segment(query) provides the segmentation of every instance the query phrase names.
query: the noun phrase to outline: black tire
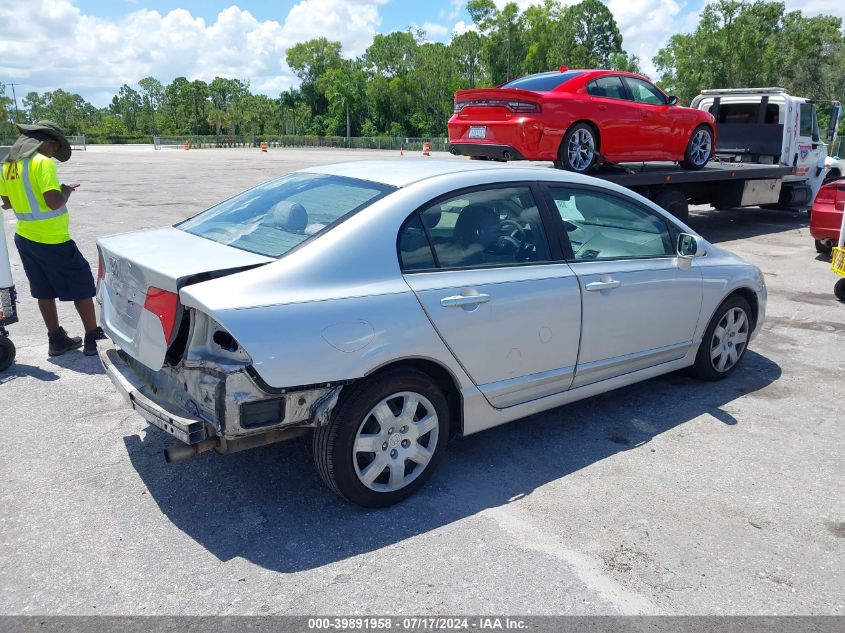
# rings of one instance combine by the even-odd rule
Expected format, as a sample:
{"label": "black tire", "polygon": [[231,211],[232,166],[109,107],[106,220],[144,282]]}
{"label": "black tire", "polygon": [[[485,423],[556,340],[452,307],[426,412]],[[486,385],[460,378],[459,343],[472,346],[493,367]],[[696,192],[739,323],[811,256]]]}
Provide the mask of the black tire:
{"label": "black tire", "polygon": [[0,335],[0,372],[7,370],[14,362],[16,355],[16,348],[12,341],[5,335]]}
{"label": "black tire", "polygon": [[[313,456],[318,471],[325,484],[336,493],[354,504],[370,508],[386,507],[402,501],[418,490],[426,481],[442,458],[449,436],[449,409],[445,396],[437,384],[425,373],[411,369],[396,369],[382,372],[345,388],[328,424],[315,430],[313,441]],[[381,427],[372,412],[376,406],[392,396],[407,391],[422,397],[417,412],[427,410],[430,404],[436,415],[436,440],[433,431],[421,435],[406,447],[400,435],[403,426],[391,434]],[[364,483],[357,472],[364,471],[379,458],[385,465],[375,471],[380,473],[372,483],[373,487],[388,487],[392,464],[401,464],[404,478],[412,478],[399,489],[379,491]],[[359,432],[369,426],[379,428],[378,434],[384,434],[383,457],[377,452],[354,452],[355,440]],[[424,467],[408,458],[392,457],[396,451],[411,450],[417,444],[434,452]],[[369,462],[362,463],[370,454],[374,455]],[[395,401],[388,403],[392,410]],[[378,480],[388,478],[388,483]],[[414,475],[417,467],[422,469]]]}
{"label": "black tire", "polygon": [[675,190],[663,190],[654,197],[653,202],[671,214],[682,222],[687,222],[689,215],[689,206],[687,198],[682,192]]}
{"label": "black tire", "polygon": [[[578,173],[586,173],[592,169],[596,164],[599,158],[599,145],[598,136],[594,128],[590,125],[584,122],[580,122],[573,125],[566,131],[558,151],[558,160],[554,162],[555,167],[561,169]],[[571,143],[575,143],[574,138],[577,135],[586,136],[591,139],[592,145],[591,156],[585,156],[585,162],[575,166],[571,161],[568,149]]]}
{"label": "black tire", "polygon": [[836,180],[842,177],[842,175],[838,169],[830,169],[823,178],[823,184]]}
{"label": "black tire", "polygon": [[[706,125],[699,125],[693,132],[688,142],[681,166],[688,170],[700,170],[707,164],[712,157],[714,151],[713,140],[713,133],[710,127]],[[701,158],[696,151],[697,144],[700,136],[706,134],[708,140],[706,157]]]}
{"label": "black tire", "polygon": [[[721,380],[731,374],[740,363],[746,351],[748,340],[753,330],[752,312],[749,303],[742,297],[738,295],[730,295],[716,310],[704,334],[693,366],[689,368],[688,373],[694,377],[702,380],[711,381]],[[729,366],[719,370],[717,365],[718,359],[712,359],[712,352],[717,346],[717,341],[724,341],[725,337],[718,336],[716,332],[726,318],[730,319],[729,314],[735,310],[740,310],[744,313],[745,321],[744,333],[746,337],[735,361]],[[725,341],[728,346],[733,347],[732,341]]]}
{"label": "black tire", "polygon": [[825,244],[825,243],[819,240],[814,240],[815,250],[816,248],[817,253],[828,255],[832,254],[832,245]]}
{"label": "black tire", "polygon": [[843,279],[838,280],[834,286],[834,294],[837,299],[842,302],[845,302],[845,278],[841,278]]}

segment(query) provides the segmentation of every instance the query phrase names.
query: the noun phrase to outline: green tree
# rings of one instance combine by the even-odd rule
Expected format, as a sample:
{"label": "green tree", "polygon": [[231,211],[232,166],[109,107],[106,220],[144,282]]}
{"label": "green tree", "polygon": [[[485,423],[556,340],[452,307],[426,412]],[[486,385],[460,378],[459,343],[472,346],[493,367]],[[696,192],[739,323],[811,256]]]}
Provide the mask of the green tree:
{"label": "green tree", "polygon": [[296,44],[287,50],[286,57],[286,62],[301,81],[300,90],[305,100],[311,105],[311,109],[314,114],[324,114],[328,107],[328,101],[325,95],[317,87],[317,79],[330,68],[338,68],[343,64],[341,43],[337,41],[330,41],[323,37]]}

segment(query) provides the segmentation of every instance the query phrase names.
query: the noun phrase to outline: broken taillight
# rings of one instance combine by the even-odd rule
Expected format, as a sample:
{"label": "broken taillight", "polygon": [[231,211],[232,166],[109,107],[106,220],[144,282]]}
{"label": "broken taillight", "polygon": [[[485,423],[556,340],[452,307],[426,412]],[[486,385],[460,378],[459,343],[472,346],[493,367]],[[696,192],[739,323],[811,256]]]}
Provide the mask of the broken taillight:
{"label": "broken taillight", "polygon": [[104,265],[102,254],[98,253],[98,261],[97,282],[97,287],[99,287],[100,282],[104,277],[105,274]]}
{"label": "broken taillight", "polygon": [[169,346],[173,335],[177,317],[178,302],[179,298],[177,294],[158,288],[150,286],[148,289],[144,305],[144,309],[150,312],[158,317],[161,323],[165,340]]}

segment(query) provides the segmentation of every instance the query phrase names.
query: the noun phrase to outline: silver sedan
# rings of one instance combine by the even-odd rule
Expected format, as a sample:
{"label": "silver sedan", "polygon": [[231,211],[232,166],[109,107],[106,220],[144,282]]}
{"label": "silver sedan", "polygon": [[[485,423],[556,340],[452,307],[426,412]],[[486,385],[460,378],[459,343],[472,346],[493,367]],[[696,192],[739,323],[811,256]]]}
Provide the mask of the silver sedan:
{"label": "silver sedan", "polygon": [[551,169],[451,161],[355,161],[295,172],[249,190],[175,226],[100,239],[100,269],[97,295],[103,326],[115,344],[101,349],[101,358],[114,384],[143,418],[180,441],[165,452],[171,462],[210,450],[228,453],[311,433],[316,467],[328,487],[352,502],[371,507],[393,505],[422,486],[443,456],[448,440],[682,368],[707,381],[723,378],[735,370],[764,320],[767,290],[760,269],[711,244],[646,199],[605,181]]}

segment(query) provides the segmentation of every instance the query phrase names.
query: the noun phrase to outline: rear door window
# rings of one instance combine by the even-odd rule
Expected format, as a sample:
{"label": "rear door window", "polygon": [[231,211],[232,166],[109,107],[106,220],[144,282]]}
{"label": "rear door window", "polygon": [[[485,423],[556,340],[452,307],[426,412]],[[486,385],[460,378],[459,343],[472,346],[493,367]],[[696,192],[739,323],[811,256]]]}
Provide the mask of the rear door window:
{"label": "rear door window", "polygon": [[619,76],[607,76],[598,78],[587,85],[588,93],[592,96],[628,100],[629,98],[621,79]]}

